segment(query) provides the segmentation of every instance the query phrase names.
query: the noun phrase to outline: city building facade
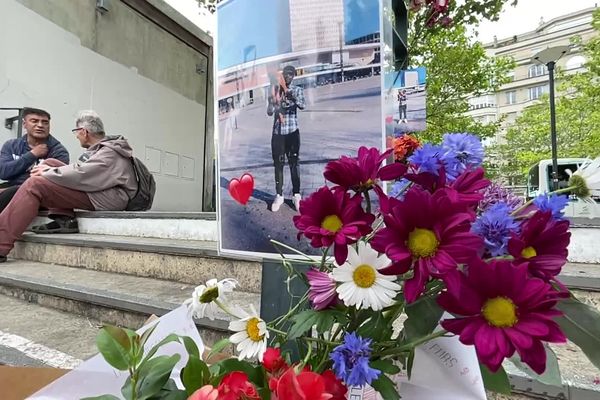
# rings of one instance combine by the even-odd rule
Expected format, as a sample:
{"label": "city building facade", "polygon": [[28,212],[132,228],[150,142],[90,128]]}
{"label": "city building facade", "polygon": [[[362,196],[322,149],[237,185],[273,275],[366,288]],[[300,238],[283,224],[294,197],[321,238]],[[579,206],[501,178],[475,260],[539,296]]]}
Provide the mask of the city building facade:
{"label": "city building facade", "polygon": [[576,37],[581,38],[581,43],[585,43],[596,34],[592,26],[592,16],[597,7],[592,7],[558,17],[547,22],[541,21],[537,29],[507,38],[497,39],[484,45],[488,55],[499,57],[511,57],[515,63],[515,67],[509,75],[510,81],[504,85],[496,92],[469,99],[470,107],[468,114],[482,122],[487,123],[503,119],[502,126],[495,138],[490,141],[501,142],[507,129],[525,108],[535,103],[541,96],[549,91],[549,78],[546,66],[535,64],[532,59],[534,55],[545,48],[566,45],[570,47],[570,51],[557,62],[557,67],[568,73],[574,73],[582,70],[586,60],[582,52],[582,46],[573,42]]}

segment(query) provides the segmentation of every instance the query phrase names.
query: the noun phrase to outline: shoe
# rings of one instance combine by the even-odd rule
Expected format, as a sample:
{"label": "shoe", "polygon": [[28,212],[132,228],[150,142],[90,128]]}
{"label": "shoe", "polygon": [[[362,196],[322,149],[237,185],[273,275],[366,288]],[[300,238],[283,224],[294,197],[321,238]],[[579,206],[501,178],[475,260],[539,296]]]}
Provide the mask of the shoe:
{"label": "shoe", "polygon": [[276,196],[271,206],[271,211],[273,212],[277,212],[280,208],[281,206],[284,202],[284,197],[281,195],[276,195]]}
{"label": "shoe", "polygon": [[7,261],[7,257],[3,255],[0,255],[0,263],[3,263]]}
{"label": "shoe", "polygon": [[79,233],[78,224],[76,218],[56,218],[56,219],[46,224],[35,226],[31,229],[33,233],[40,234],[68,233]]}
{"label": "shoe", "polygon": [[300,207],[300,203],[302,199],[301,194],[297,193],[293,195],[293,199],[292,199],[296,210],[299,211]]}

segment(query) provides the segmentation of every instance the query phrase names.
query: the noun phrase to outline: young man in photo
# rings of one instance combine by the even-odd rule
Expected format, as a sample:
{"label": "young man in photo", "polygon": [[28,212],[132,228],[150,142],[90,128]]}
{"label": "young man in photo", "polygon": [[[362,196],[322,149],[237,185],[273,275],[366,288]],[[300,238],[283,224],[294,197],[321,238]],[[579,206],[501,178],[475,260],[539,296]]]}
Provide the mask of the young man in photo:
{"label": "young man in photo", "polygon": [[402,123],[407,123],[407,97],[406,90],[403,89],[398,91],[399,114],[399,123],[404,122]]}
{"label": "young man in photo", "polygon": [[305,109],[305,99],[303,89],[298,86],[291,84],[297,72],[293,66],[286,66],[283,70],[283,77],[272,87],[268,102],[267,115],[273,116],[273,123],[271,145],[275,177],[276,195],[271,207],[272,212],[277,212],[284,202],[283,189],[283,168],[287,157],[292,184],[293,204],[298,211],[301,198],[300,189],[300,180],[298,168],[300,141],[297,110]]}

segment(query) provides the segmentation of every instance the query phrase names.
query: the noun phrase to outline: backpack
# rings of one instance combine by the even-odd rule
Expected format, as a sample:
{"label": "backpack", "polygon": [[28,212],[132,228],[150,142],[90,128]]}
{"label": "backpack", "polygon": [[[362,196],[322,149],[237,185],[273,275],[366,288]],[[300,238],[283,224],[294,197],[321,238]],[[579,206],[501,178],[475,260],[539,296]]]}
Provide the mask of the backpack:
{"label": "backpack", "polygon": [[131,158],[136,180],[138,184],[138,188],[135,195],[130,199],[126,207],[126,211],[148,211],[152,206],[154,197],[156,190],[156,183],[152,174],[144,164],[136,157],[131,156]]}

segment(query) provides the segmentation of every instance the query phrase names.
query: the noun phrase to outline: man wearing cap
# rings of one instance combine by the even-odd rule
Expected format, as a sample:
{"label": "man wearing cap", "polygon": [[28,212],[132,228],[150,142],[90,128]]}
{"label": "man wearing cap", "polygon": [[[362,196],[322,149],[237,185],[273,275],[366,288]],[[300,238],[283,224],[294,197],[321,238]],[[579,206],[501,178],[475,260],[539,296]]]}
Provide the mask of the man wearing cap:
{"label": "man wearing cap", "polygon": [[291,84],[297,72],[293,66],[287,65],[283,70],[283,75],[276,84],[272,86],[268,101],[267,115],[273,116],[273,124],[271,144],[275,177],[276,195],[271,206],[272,212],[277,212],[284,202],[283,189],[283,168],[287,157],[292,184],[292,199],[296,209],[298,211],[301,198],[300,189],[300,180],[298,168],[300,141],[297,110],[305,109],[305,99],[302,87]]}

